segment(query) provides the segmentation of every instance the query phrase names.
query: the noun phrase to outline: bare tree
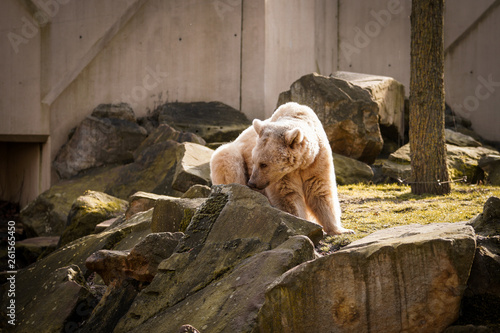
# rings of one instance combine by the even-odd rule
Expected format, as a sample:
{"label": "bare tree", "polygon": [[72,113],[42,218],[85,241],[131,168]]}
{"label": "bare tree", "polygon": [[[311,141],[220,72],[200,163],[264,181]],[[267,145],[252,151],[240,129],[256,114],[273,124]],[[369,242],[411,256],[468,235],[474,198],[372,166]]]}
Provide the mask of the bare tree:
{"label": "bare tree", "polygon": [[410,90],[410,111],[409,134],[411,154],[412,178],[411,187],[412,193],[419,194],[425,193],[436,194],[446,194],[450,192],[449,177],[446,158],[446,150],[444,128],[445,104],[444,81],[444,0],[413,0],[411,14],[411,67]]}

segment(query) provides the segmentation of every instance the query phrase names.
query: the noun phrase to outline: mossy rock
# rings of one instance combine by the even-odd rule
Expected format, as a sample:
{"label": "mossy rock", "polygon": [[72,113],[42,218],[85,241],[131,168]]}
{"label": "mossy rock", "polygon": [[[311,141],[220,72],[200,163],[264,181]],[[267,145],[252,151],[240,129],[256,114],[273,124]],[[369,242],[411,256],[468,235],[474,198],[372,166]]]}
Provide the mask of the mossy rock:
{"label": "mossy rock", "polygon": [[481,171],[478,165],[481,158],[490,154],[499,153],[495,150],[487,147],[460,147],[448,144],[447,147],[447,158],[449,171],[451,179],[457,179],[465,177],[470,181],[474,182],[478,180],[478,176]]}
{"label": "mossy rock", "polygon": [[362,183],[367,183],[371,181],[374,176],[373,170],[368,165],[364,163],[351,158],[333,153],[333,159],[335,170],[336,180],[339,185],[344,185]]}
{"label": "mossy rock", "polygon": [[128,202],[101,192],[93,191],[86,191],[83,196],[78,197],[73,204],[68,216],[68,225],[61,237],[60,241],[60,245],[64,245],[76,239],[92,233],[95,229],[96,225],[101,222],[124,213],[128,206]]}
{"label": "mossy rock", "polygon": [[31,236],[60,236],[66,227],[67,217],[74,201],[87,190],[91,190],[104,192],[107,185],[116,182],[117,169],[121,167],[109,166],[94,170],[82,176],[69,180],[62,181],[54,185],[48,190],[44,192],[28,205],[22,209],[20,219]]}

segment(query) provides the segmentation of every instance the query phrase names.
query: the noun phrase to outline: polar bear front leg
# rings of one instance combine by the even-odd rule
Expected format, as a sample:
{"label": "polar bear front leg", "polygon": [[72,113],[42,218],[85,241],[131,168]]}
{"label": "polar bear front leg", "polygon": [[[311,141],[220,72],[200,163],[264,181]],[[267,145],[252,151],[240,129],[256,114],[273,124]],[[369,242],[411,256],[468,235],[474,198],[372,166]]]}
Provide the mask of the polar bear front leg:
{"label": "polar bear front leg", "polygon": [[307,218],[307,207],[302,190],[301,184],[293,179],[286,176],[278,182],[272,183],[265,189],[265,193],[269,200],[272,206],[295,216],[305,219]]}
{"label": "polar bear front leg", "polygon": [[329,235],[337,235],[347,233],[354,233],[354,231],[350,229],[342,228],[340,219],[341,213],[340,205],[338,199],[336,185],[329,182],[324,182],[312,181],[304,187],[309,190],[306,191],[306,201],[309,208],[312,213],[316,218],[319,224],[323,226],[325,232]]}

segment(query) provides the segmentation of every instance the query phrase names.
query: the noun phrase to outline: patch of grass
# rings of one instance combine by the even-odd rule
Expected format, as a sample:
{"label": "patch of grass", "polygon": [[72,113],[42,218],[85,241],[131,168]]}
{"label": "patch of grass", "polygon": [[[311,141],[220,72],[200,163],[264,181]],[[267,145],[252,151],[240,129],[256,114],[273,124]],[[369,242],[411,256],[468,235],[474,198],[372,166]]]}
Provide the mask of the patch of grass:
{"label": "patch of grass", "polygon": [[454,184],[451,193],[445,196],[427,195],[412,195],[410,186],[393,184],[373,185],[358,184],[360,185],[347,185],[338,187],[339,197],[342,210],[342,225],[346,228],[353,229],[356,233],[352,235],[328,236],[317,246],[321,253],[325,254],[333,252],[355,240],[362,238],[378,230],[404,225],[467,221],[482,212],[484,204],[489,197],[494,196],[500,197],[500,187],[462,184]]}

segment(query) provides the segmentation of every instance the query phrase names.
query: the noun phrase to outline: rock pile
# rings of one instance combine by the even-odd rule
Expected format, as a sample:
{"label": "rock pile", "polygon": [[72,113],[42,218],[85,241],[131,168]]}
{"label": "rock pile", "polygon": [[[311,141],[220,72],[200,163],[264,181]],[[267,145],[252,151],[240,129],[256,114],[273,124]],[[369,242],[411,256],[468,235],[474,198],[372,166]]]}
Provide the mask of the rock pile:
{"label": "rock pile", "polygon": [[[389,331],[459,330],[468,325],[494,323],[496,305],[500,296],[497,289],[499,220],[500,198],[490,198],[485,205],[484,212],[470,222],[404,226],[378,231],[332,254],[320,258],[313,247],[322,237],[321,226],[274,209],[263,195],[240,185],[215,186],[208,197],[200,201],[185,232],[160,230],[152,232],[153,217],[161,201],[169,198],[144,193],[134,196],[135,200],[151,200],[142,210],[135,204],[135,213],[127,218],[123,215],[104,231],[74,240],[17,274],[16,286],[20,291],[16,298],[19,322],[14,332],[44,331],[55,332],[79,328],[79,332],[176,332],[187,323],[201,332],[338,331]],[[489,311],[482,315],[489,320],[479,323],[472,321],[478,297]],[[158,225],[171,225],[168,214],[160,217],[164,222]]]}
{"label": "rock pile", "polygon": [[[405,111],[405,97],[404,86],[392,78],[380,76],[346,72],[336,72],[327,77],[314,73],[303,76],[292,84],[289,90],[279,94],[278,105],[293,101],[310,106],[315,111],[322,122],[329,139],[333,152],[371,165],[381,154],[390,155],[387,161],[383,162],[382,170],[383,176],[375,177],[366,172],[368,165],[362,167],[359,163],[349,162],[354,179],[347,176],[337,180],[339,184],[385,180],[394,181],[399,179],[408,180],[411,174],[409,154],[409,146],[399,147],[404,140],[408,126],[407,122],[408,110]],[[485,181],[493,185],[500,185],[500,153],[492,147],[484,147],[475,133],[470,128],[470,122],[456,115],[447,106],[446,113],[446,141],[448,145],[448,163],[452,180],[466,176],[469,182]],[[377,173],[379,166],[372,166]],[[339,161],[340,166],[347,161]],[[389,142],[383,142],[389,137]]]}
{"label": "rock pile", "polygon": [[[498,169],[492,166],[494,163],[484,162],[489,159],[494,160],[498,153],[494,148],[481,146],[475,146],[478,142],[472,138],[464,135],[460,135],[461,140],[459,144],[472,144],[472,146],[458,146],[452,142],[458,143],[454,137],[460,133],[447,130],[447,145],[447,159],[448,167],[451,179],[459,179],[465,177],[470,182],[474,182],[486,180],[493,185],[500,185],[495,177]],[[406,144],[389,156],[388,160],[384,162],[382,169],[384,174],[393,179],[409,180],[411,176],[410,144]],[[479,164],[482,160],[484,164]]]}
{"label": "rock pile", "polygon": [[[210,184],[208,162],[212,151],[204,146],[205,140],[193,133],[181,132],[165,124],[161,124],[155,128],[151,128],[151,133],[146,137],[147,131],[137,124],[132,110],[125,104],[98,106],[89,117],[82,122],[66,145],[62,147],[53,165],[61,175],[78,175],[70,179],[61,181],[42,194],[21,211],[21,220],[32,235],[39,236],[61,236],[67,224],[67,216],[75,200],[87,190],[99,191],[126,200],[131,195],[141,190],[162,195],[172,195],[179,196],[188,189],[186,184]],[[125,149],[121,145],[125,134],[121,129],[123,127],[144,134]],[[127,155],[126,159],[113,158],[114,155],[121,156]],[[107,124],[97,126],[94,122]],[[87,163],[92,156],[92,163]],[[115,141],[115,136],[121,137]],[[89,130],[89,123],[93,124]]]}
{"label": "rock pile", "polygon": [[[87,190],[106,193],[120,199],[125,200],[138,191],[179,197],[194,184],[210,185],[209,162],[212,150],[204,146],[207,140],[229,140],[249,125],[249,121],[240,113],[220,103],[168,103],[159,107],[147,117],[136,119],[132,109],[126,104],[101,104],[78,126],[70,139],[61,149],[54,162],[54,167],[64,179],[39,196],[21,211],[21,220],[31,236],[48,237],[60,237],[71,222],[67,217],[74,202]],[[341,155],[335,155],[334,161],[339,184],[349,184],[361,182],[369,182],[374,174],[368,165]],[[215,112],[208,123],[199,115],[206,111]],[[165,123],[167,120],[179,129],[190,129],[204,136],[178,130]],[[198,118],[196,123],[182,121],[182,115],[190,118]],[[211,125],[213,121],[221,122],[217,129]]]}
{"label": "rock pile", "polygon": [[398,132],[403,133],[404,86],[392,78],[344,72],[337,72],[328,77],[314,73],[303,76],[292,84],[289,91],[284,92],[279,96],[278,105],[291,101],[309,106],[316,112],[324,127],[330,142],[333,152],[362,161],[369,164],[373,163],[382,150],[383,144],[379,123],[388,126],[394,126]]}

